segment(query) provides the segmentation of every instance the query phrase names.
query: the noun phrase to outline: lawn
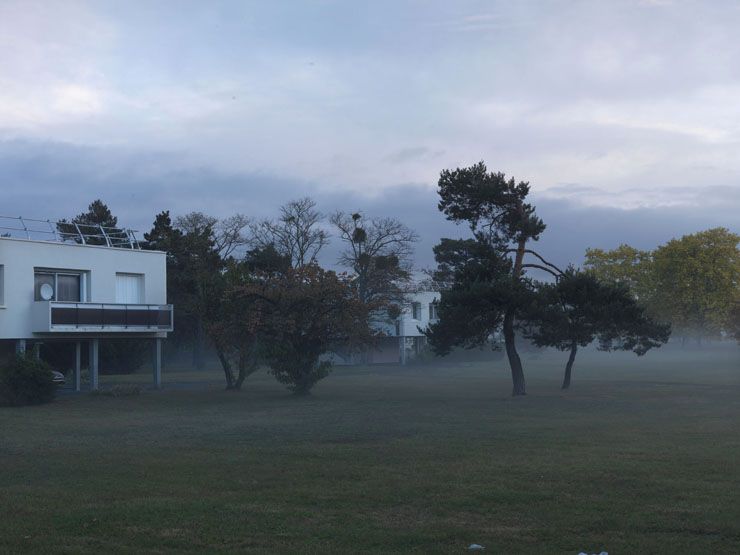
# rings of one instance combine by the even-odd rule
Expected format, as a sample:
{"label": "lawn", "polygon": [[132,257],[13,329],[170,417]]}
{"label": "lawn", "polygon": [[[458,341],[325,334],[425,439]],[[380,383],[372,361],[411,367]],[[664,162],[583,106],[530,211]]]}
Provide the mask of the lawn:
{"label": "lawn", "polygon": [[573,390],[563,394],[558,388],[563,355],[549,354],[526,360],[529,396],[511,399],[504,362],[440,364],[430,367],[339,368],[307,398],[293,398],[266,374],[251,376],[241,394],[222,392],[217,371],[190,380],[214,383],[120,398],[65,394],[49,406],[0,410],[0,552],[78,553],[281,552],[347,553],[378,552],[462,553],[470,543],[483,544],[489,553],[570,553],[607,551],[611,553],[740,553],[740,349],[726,348],[720,352],[677,350],[643,358],[587,353],[576,362]]}

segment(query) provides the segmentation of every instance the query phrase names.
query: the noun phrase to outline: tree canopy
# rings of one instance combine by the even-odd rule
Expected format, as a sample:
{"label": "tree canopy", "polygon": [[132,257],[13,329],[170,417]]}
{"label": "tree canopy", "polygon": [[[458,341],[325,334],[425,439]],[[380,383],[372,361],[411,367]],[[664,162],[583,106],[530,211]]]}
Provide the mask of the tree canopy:
{"label": "tree canopy", "polygon": [[640,251],[625,244],[609,252],[598,249],[587,249],[585,267],[598,278],[606,282],[626,284],[636,298],[654,318],[670,323],[675,331],[683,337],[717,338],[725,334],[733,335],[732,308],[740,297],[740,237],[724,228],[715,228],[674,239],[652,251]]}
{"label": "tree canopy", "polygon": [[370,315],[366,304],[361,302],[347,275],[325,270],[313,263],[284,271],[265,273],[233,289],[230,295],[249,315],[247,321],[263,338],[263,354],[272,374],[296,394],[307,394],[315,384],[330,373],[332,361],[321,357],[340,346],[344,349],[360,349],[372,343],[374,336],[369,324]]}
{"label": "tree canopy", "polygon": [[586,249],[584,267],[602,282],[611,283],[624,284],[640,302],[647,306],[654,300],[655,286],[653,275],[652,253],[649,251],[639,250],[623,243],[615,249],[609,251],[593,248]]}
{"label": "tree canopy", "polygon": [[64,240],[72,240],[76,242],[81,242],[80,233],[85,236],[84,243],[94,245],[106,245],[110,243],[114,246],[123,244],[129,246],[129,239],[126,231],[118,228],[118,218],[114,216],[108,206],[100,198],[89,203],[87,211],[79,214],[70,221],[63,219],[57,224],[57,230]]}
{"label": "tree canopy", "polygon": [[587,346],[597,340],[601,350],[631,350],[641,357],[649,350],[666,342],[670,334],[670,326],[658,323],[648,316],[645,309],[632,295],[626,284],[601,281],[592,273],[569,268],[553,283],[540,283],[528,313],[525,334],[537,347],[552,347],[562,351],[570,351],[562,386],[564,390],[570,386],[573,366],[578,348]]}
{"label": "tree canopy", "polygon": [[681,333],[701,338],[716,338],[731,328],[730,316],[733,303],[740,298],[740,237],[724,228],[716,228],[674,239],[656,249],[653,255],[655,280],[658,285],[656,289],[656,307],[659,316],[672,323]]}

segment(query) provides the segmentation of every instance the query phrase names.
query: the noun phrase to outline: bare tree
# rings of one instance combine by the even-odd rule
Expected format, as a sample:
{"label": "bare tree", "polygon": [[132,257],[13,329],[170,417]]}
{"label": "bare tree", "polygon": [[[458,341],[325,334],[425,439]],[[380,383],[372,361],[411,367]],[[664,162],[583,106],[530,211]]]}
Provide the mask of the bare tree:
{"label": "bare tree", "polygon": [[271,245],[280,253],[289,257],[293,268],[301,268],[315,262],[319,252],[328,243],[329,235],[320,225],[325,216],[315,209],[316,205],[315,201],[309,197],[289,202],[280,208],[280,216],[274,220],[265,220],[251,226],[252,240],[256,247],[265,248]]}
{"label": "bare tree", "polygon": [[329,219],[339,232],[339,236],[346,246],[338,260],[339,264],[351,269],[355,276],[360,299],[366,303],[375,303],[380,307],[387,308],[392,304],[401,302],[407,287],[411,280],[413,247],[418,238],[417,234],[395,218],[366,218],[360,213],[348,214],[338,211]]}
{"label": "bare tree", "polygon": [[232,216],[220,219],[217,223],[214,229],[214,233],[215,245],[222,258],[228,258],[248,245],[250,241],[246,233],[251,223],[249,218],[242,214],[237,213]]}
{"label": "bare tree", "polygon": [[185,233],[202,233],[209,229],[213,244],[220,257],[225,260],[250,243],[246,231],[250,225],[250,219],[246,216],[238,213],[232,216],[220,219],[200,212],[193,212],[175,218],[175,227]]}

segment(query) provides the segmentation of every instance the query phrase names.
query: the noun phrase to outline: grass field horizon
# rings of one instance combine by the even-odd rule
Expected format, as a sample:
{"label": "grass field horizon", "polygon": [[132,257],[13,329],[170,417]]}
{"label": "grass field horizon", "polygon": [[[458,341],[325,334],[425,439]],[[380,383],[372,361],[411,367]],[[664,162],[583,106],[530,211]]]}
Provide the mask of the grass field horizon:
{"label": "grass field horizon", "polygon": [[[295,398],[264,371],[248,378],[241,393],[225,392],[216,367],[203,374],[166,372],[164,381],[208,381],[200,387],[142,392],[140,396],[119,398],[64,394],[52,405],[0,410],[0,552],[88,553],[263,552],[463,552],[470,543],[480,543],[491,553],[691,553],[740,552],[740,349],[725,345],[720,349],[668,349],[642,357],[586,352],[578,356],[571,391],[559,390],[565,356],[551,352],[525,356],[529,395],[512,399],[506,362],[441,362],[428,366],[339,367],[306,398]],[[146,372],[132,377],[101,377],[101,384],[146,381]]]}

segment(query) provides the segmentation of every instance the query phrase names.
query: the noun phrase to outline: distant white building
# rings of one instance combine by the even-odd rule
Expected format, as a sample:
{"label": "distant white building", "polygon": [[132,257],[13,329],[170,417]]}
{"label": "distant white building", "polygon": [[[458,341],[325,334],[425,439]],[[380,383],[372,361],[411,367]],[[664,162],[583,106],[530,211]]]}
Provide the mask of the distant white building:
{"label": "distant white building", "polygon": [[98,388],[98,356],[100,339],[125,338],[152,339],[154,350],[154,385],[161,385],[161,357],[162,341],[173,328],[173,307],[167,304],[166,253],[140,249],[131,231],[87,226],[75,226],[75,232],[59,234],[55,223],[0,217],[0,341],[15,343],[16,350],[21,352],[38,344],[51,341],[67,341],[76,343],[75,387],[79,390],[81,350],[83,344],[89,348],[90,383],[93,389]]}
{"label": "distant white building", "polygon": [[426,345],[426,338],[422,331],[437,320],[437,308],[440,296],[439,292],[427,291],[408,294],[406,301],[401,307],[401,315],[393,321],[376,322],[376,328],[384,333],[385,337],[381,338],[376,348],[369,353],[368,362],[373,363],[399,363],[404,364],[422,351]]}

